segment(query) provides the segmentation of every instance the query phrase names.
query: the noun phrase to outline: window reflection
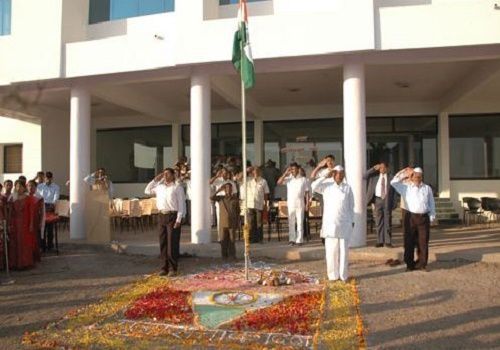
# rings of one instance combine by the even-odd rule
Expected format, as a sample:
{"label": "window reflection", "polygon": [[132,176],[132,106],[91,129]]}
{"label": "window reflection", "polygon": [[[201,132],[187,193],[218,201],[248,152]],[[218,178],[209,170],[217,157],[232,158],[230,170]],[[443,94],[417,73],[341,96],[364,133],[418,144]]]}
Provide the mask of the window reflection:
{"label": "window reflection", "polygon": [[171,132],[171,126],[158,126],[154,127],[149,127],[103,130],[97,130],[96,157],[96,165],[99,167],[104,167],[110,175],[113,181],[119,183],[143,183],[148,182],[162,169],[168,166],[172,166],[176,161],[172,155]]}
{"label": "window reflection", "polygon": [[478,116],[471,115],[469,116],[453,116],[449,118],[450,142],[450,174],[452,179],[483,178],[495,178],[500,177],[500,120],[498,115]]}

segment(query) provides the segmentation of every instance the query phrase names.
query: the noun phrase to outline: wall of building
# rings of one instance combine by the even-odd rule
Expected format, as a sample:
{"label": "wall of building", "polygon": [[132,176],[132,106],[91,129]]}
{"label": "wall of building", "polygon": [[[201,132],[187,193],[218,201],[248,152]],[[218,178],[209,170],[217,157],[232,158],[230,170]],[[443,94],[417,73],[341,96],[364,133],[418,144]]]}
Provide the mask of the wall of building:
{"label": "wall of building", "polygon": [[[232,49],[232,35],[236,28],[236,5],[219,6],[217,0],[177,0],[175,12],[111,21],[88,25],[88,0],[24,0],[12,2],[12,35],[0,36],[0,85],[15,82],[143,70],[172,66],[211,62],[229,62]],[[480,1],[472,0],[336,0],[275,0],[248,4],[251,15],[250,29],[254,58],[259,59],[361,51],[491,44],[500,42],[500,27],[498,23],[498,11],[494,9],[494,0]]]}
{"label": "wall of building", "polygon": [[495,7],[496,1],[490,0],[482,1],[468,0],[374,0],[375,33],[376,37],[376,47],[383,50],[434,47],[442,47],[499,43],[500,35],[499,14]]}
{"label": "wall of building", "polygon": [[[0,142],[0,181],[2,182],[8,179],[15,180],[21,175],[25,175],[29,179],[34,178],[37,172],[42,169],[41,158],[41,127],[39,123],[35,121],[33,122],[22,121],[4,117],[0,117],[0,129],[2,132]],[[22,174],[3,174],[4,158],[3,160],[4,153],[3,146],[10,144],[23,144],[23,156]]]}
{"label": "wall of building", "polygon": [[12,1],[11,35],[0,37],[0,86],[12,82],[28,81],[53,78],[61,76],[61,61],[62,4],[63,0],[26,0],[22,1]]}

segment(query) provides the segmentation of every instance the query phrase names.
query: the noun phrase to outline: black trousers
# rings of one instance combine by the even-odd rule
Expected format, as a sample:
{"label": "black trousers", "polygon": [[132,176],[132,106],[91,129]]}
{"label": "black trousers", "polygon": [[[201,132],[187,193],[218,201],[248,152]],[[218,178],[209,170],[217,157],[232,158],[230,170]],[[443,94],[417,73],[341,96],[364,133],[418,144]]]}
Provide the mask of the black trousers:
{"label": "black trousers", "polygon": [[[426,266],[428,261],[428,248],[430,233],[430,219],[428,214],[419,214],[407,212],[403,214],[404,224],[404,259],[408,268],[421,268]],[[415,253],[415,248],[417,248],[418,264],[414,261]]]}
{"label": "black trousers", "polygon": [[379,244],[390,244],[392,240],[392,209],[387,206],[386,200],[378,197],[375,200],[374,217],[375,215],[375,223],[377,231],[377,240]]}
{"label": "black trousers", "polygon": [[258,243],[263,241],[263,237],[262,216],[262,210],[254,209],[250,209],[249,207],[248,212],[248,217],[250,233],[250,242],[253,243]]}
{"label": "black trousers", "polygon": [[160,230],[159,237],[161,254],[162,264],[162,270],[168,272],[171,267],[173,271],[177,271],[180,245],[180,241],[181,227],[173,228],[177,219],[177,212],[172,212],[167,214],[159,214],[159,222]]}
{"label": "black trousers", "polygon": [[[44,232],[40,242],[41,243],[40,248],[44,251],[53,249],[54,243],[54,223],[46,223],[45,228],[45,232]],[[54,204],[49,204],[45,203],[45,209],[46,213],[55,211],[55,207]]]}

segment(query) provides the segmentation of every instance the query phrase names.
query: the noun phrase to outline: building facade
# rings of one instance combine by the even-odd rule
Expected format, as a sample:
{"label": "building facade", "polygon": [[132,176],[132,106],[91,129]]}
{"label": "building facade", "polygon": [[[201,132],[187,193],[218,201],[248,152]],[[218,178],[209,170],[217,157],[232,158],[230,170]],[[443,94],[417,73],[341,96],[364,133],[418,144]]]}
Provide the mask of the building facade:
{"label": "building facade", "polygon": [[[459,209],[462,196],[500,196],[500,10],[493,0],[249,0],[250,34],[257,75],[255,88],[247,93],[249,157],[254,165],[271,158],[283,167],[288,163],[332,154],[344,165],[356,198],[356,222],[353,246],[363,246],[367,240],[363,172],[382,157],[390,160],[394,169],[412,165],[424,167],[426,181],[431,184],[438,196],[450,198]],[[208,180],[212,155],[241,153],[241,132],[239,78],[231,65],[232,37],[237,25],[234,0],[0,0],[0,116],[1,170],[3,178],[16,177],[20,171],[29,177],[41,169],[54,171],[57,183],[64,184],[68,179],[71,204],[71,238],[85,239],[85,187],[82,178],[98,166],[106,167],[116,185],[116,195],[128,197],[141,194],[147,181],[161,168],[172,164],[181,154],[189,156],[192,168],[192,242],[205,243],[210,240]]]}

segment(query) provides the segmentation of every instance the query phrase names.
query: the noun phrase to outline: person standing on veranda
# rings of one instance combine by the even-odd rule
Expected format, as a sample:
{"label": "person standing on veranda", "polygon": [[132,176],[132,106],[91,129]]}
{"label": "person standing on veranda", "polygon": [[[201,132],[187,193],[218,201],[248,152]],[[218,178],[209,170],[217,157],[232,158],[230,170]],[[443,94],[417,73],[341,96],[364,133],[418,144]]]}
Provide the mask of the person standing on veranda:
{"label": "person standing on veranda", "polygon": [[[414,168],[408,167],[398,172],[390,183],[400,195],[408,213],[404,217],[404,260],[407,266],[407,271],[418,270],[426,270],[428,259],[428,248],[430,233],[430,225],[435,219],[436,214],[434,197],[431,187],[423,182],[423,170],[418,167]],[[416,244],[418,247],[418,259],[416,263],[414,258]]]}
{"label": "person standing on veranda", "polygon": [[323,195],[324,208],[322,220],[322,234],[325,238],[325,250],[328,279],[333,281],[338,280],[346,281],[348,277],[348,260],[349,240],[353,230],[354,224],[354,197],[351,187],[344,181],[345,175],[344,168],[338,164],[327,174],[319,178],[312,183],[312,190]]}
{"label": "person standing on veranda", "polygon": [[156,176],[147,186],[144,193],[151,196],[156,196],[157,206],[159,213],[159,235],[161,255],[163,262],[160,274],[162,276],[167,275],[171,277],[178,275],[178,261],[180,245],[181,225],[182,220],[185,213],[185,195],[182,186],[176,184],[175,177],[175,171],[171,168],[166,168],[163,172]]}
{"label": "person standing on veranda", "polygon": [[385,246],[389,248],[393,248],[392,239],[392,213],[395,203],[395,189],[389,184],[392,179],[389,173],[389,167],[386,161],[382,161],[381,163],[377,164],[368,170],[365,175],[365,179],[367,180],[367,206],[374,204],[374,211],[375,223],[377,231],[377,248]]}
{"label": "person standing on veranda", "polygon": [[304,236],[304,225],[303,225],[305,209],[309,202],[309,191],[307,179],[303,176],[300,175],[299,165],[296,163],[291,163],[283,175],[278,179],[277,184],[279,185],[286,184],[287,188],[288,225],[289,227],[289,245],[302,245]]}
{"label": "person standing on veranda", "polygon": [[[320,161],[311,173],[310,177],[310,181],[313,181],[319,178],[323,177],[327,175],[332,171],[335,166],[335,159],[334,155],[328,155]],[[323,216],[324,208],[324,202],[321,194],[313,190],[312,195],[320,204],[321,211],[321,215]],[[324,245],[324,239],[325,237],[321,229],[320,236]]]}
{"label": "person standing on veranda", "polygon": [[223,259],[229,259],[236,260],[235,236],[240,224],[240,209],[239,200],[236,194],[233,193],[233,188],[231,183],[227,182],[212,196],[212,200],[219,204],[220,212],[218,225],[219,229],[219,238],[221,245],[221,254]]}
{"label": "person standing on veranda", "polygon": [[[262,170],[258,167],[252,167],[247,170],[251,172],[252,177],[248,179],[247,184],[247,200],[246,200],[248,220],[250,232],[250,243],[263,243],[263,222],[262,217],[263,211],[267,211],[267,203],[269,199],[270,190],[266,181],[262,176]],[[245,203],[245,193],[244,188],[242,188],[241,197],[244,206]]]}
{"label": "person standing on veranda", "polygon": [[[224,190],[217,192],[222,188],[224,188],[225,183],[230,183],[232,187],[232,194],[237,195],[238,189],[236,183],[232,179],[232,173],[225,168],[222,168],[217,172],[215,176],[210,179],[210,184],[212,188],[211,191],[213,194],[218,193],[218,195],[223,196],[225,195]],[[218,232],[221,232],[220,225],[219,226],[220,218],[220,206],[219,202],[215,202],[216,217]],[[220,234],[219,236],[219,242],[220,240]]]}
{"label": "person standing on veranda", "polygon": [[[45,209],[45,213],[55,213],[55,207],[56,203],[59,199],[60,193],[60,187],[53,182],[53,175],[51,171],[47,171],[45,175],[45,182],[38,185],[37,188],[37,193],[44,201]],[[53,247],[54,227],[54,222],[47,222],[45,229],[47,233],[47,238],[42,235],[44,239],[41,240],[41,247],[43,251],[48,250],[50,251]]]}
{"label": "person standing on veranda", "polygon": [[93,172],[95,173],[90,174],[84,178],[84,182],[91,186],[91,191],[107,191],[109,199],[113,198],[114,191],[114,187],[112,182],[106,172],[105,168],[100,167],[97,171]]}

